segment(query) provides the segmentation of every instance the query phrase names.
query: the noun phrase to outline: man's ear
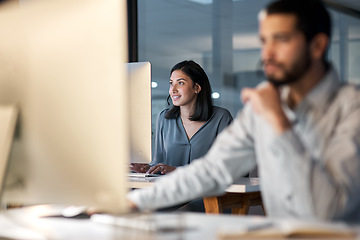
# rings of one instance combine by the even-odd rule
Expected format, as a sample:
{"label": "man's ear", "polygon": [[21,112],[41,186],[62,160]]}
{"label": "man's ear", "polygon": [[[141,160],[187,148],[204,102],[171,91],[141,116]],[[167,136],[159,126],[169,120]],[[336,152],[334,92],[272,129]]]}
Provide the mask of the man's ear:
{"label": "man's ear", "polygon": [[322,33],[317,33],[319,34],[315,35],[311,42],[310,46],[311,52],[313,59],[321,59],[325,53],[327,49],[329,42],[329,38],[326,34]]}
{"label": "man's ear", "polygon": [[195,93],[198,94],[201,90],[201,86],[197,83],[195,85]]}

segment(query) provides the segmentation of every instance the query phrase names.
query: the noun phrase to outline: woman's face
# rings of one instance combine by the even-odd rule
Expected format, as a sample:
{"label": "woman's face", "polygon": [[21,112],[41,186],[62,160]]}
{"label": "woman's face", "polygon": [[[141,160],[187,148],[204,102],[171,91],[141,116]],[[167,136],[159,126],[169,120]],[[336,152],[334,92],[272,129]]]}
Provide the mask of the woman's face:
{"label": "woman's face", "polygon": [[169,93],[171,97],[173,104],[173,105],[182,107],[185,106],[191,107],[193,106],[195,102],[197,97],[197,93],[201,90],[199,85],[193,83],[192,79],[185,74],[180,70],[176,70],[172,72],[170,79],[170,84]]}

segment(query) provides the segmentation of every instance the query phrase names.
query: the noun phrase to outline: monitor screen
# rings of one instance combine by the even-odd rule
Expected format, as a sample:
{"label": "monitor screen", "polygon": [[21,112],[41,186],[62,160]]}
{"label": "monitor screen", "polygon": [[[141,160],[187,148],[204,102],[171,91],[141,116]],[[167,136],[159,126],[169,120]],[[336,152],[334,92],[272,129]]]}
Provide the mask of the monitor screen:
{"label": "monitor screen", "polygon": [[129,74],[130,100],[130,104],[131,148],[131,162],[142,163],[149,163],[151,160],[151,93],[151,66],[149,62],[136,62],[127,64]]}
{"label": "monitor screen", "polygon": [[126,1],[110,0],[64,0],[42,1],[33,0],[24,2],[21,7],[8,5],[0,5],[0,31],[2,36],[0,43],[0,104],[17,103],[19,110],[19,118],[7,171],[2,199],[2,203],[38,204],[47,203],[60,203],[91,206],[110,212],[122,212],[126,210],[126,174],[130,157],[129,130],[129,89],[125,64],[127,60],[127,42]]}

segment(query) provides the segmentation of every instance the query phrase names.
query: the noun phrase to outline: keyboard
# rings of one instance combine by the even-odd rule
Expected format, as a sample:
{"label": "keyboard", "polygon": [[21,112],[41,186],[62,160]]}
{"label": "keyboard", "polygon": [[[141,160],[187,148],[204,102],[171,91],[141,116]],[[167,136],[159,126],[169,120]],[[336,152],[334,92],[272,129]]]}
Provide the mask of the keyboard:
{"label": "keyboard", "polygon": [[119,215],[101,214],[93,214],[90,218],[92,222],[117,226],[121,227],[130,228],[148,231],[154,231],[167,232],[174,231],[185,230],[185,224],[183,216],[180,214],[172,214],[162,213],[156,214],[146,213],[130,214]]}
{"label": "keyboard", "polygon": [[128,173],[128,177],[136,177],[140,178],[151,177],[158,177],[163,175],[159,174],[156,174],[142,173],[130,172],[132,173]]}

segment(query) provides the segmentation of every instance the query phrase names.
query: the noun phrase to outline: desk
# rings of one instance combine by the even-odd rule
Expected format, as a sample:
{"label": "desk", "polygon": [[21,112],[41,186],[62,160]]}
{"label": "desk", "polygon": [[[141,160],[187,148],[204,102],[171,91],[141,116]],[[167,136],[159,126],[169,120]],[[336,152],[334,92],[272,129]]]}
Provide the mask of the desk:
{"label": "desk", "polygon": [[[242,178],[227,189],[225,194],[221,196],[204,197],[204,204],[206,213],[218,214],[223,212],[224,209],[231,209],[233,214],[239,214],[244,215],[248,214],[249,208],[252,206],[259,206],[259,205],[263,207],[261,198],[259,178]],[[131,177],[128,183],[129,188],[143,188],[151,186],[158,178],[151,177],[149,178],[135,178]]]}
{"label": "desk", "polygon": [[[56,209],[61,207],[45,206],[47,205],[14,209],[0,212],[0,238],[13,239],[56,239],[60,240],[65,239],[89,240],[93,239],[110,240],[124,239],[129,240],[174,240],[178,239],[187,240],[196,240],[203,239],[212,240],[219,239],[218,235],[219,231],[228,232],[232,230],[237,230],[241,227],[250,226],[261,223],[272,223],[276,224],[278,220],[265,217],[253,216],[237,216],[224,214],[220,215],[210,215],[198,213],[184,213],[180,214],[166,213],[153,213],[155,222],[164,222],[164,220],[173,220],[177,227],[180,226],[183,228],[173,230],[152,232],[140,231],[137,229],[125,228],[107,224],[96,223],[90,219],[69,219],[57,217],[41,217],[47,214],[53,214],[59,211]],[[358,238],[360,233],[359,225],[354,229],[358,234]],[[276,239],[285,239],[283,238],[273,238]]]}
{"label": "desk", "polygon": [[265,213],[262,203],[259,178],[241,178],[241,179],[226,189],[226,193],[222,196],[218,196],[204,197],[204,204],[206,213],[211,213],[216,214],[223,213],[223,209],[231,209],[232,214],[236,214],[247,215],[251,206],[262,206]]}

